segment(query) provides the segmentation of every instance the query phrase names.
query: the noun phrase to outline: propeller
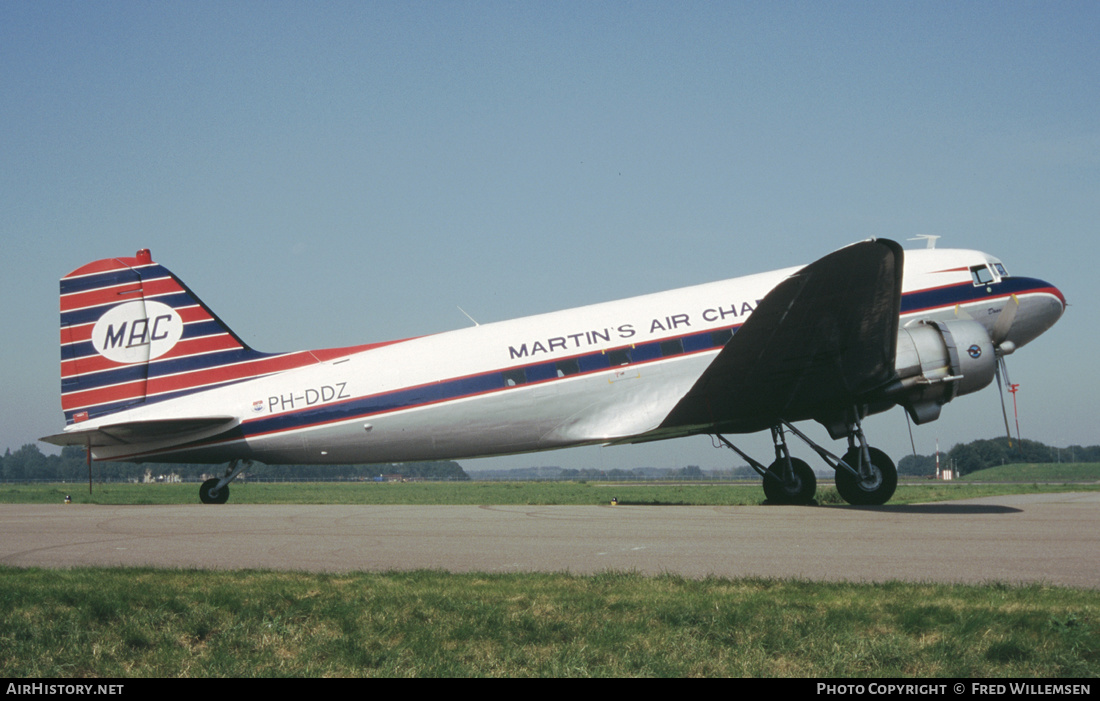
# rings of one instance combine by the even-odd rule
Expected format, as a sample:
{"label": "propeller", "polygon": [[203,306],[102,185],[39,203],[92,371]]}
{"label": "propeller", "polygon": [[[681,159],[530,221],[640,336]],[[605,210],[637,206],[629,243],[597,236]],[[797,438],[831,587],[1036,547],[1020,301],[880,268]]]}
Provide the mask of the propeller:
{"label": "propeller", "polygon": [[[991,334],[991,339],[998,356],[1010,355],[1015,349],[1015,344],[1006,339],[1015,320],[1020,304],[1016,295],[1012,294],[1001,310],[994,324]],[[954,310],[956,318],[973,321],[973,317],[957,303]]]}
{"label": "propeller", "polygon": [[[1004,398],[1004,389],[1006,385],[1013,397],[1014,413],[1017,435],[1017,444],[1022,448],[1021,443],[1016,395],[1020,385],[1011,383],[1008,373],[1005,357],[1015,351],[1015,344],[1008,337],[1020,306],[1017,296],[1013,294],[1005,303],[993,325],[991,338],[997,358],[997,364],[994,368],[1002,406],[1002,410],[1009,447],[1012,447],[1012,438],[1007,415],[1007,409]],[[960,305],[956,305],[955,312],[958,318],[973,319]]]}
{"label": "propeller", "polygon": [[998,355],[998,361],[995,371],[1002,407],[1002,412],[1005,424],[1009,447],[1012,448],[1012,439],[1007,416],[1007,412],[1003,394],[1004,394],[1004,388],[1002,384],[1002,373],[1004,377],[1004,383],[1013,397],[1014,415],[1017,433],[1017,442],[1022,452],[1022,440],[1020,437],[1020,431],[1018,417],[1018,409],[1016,399],[1016,393],[1019,388],[1019,384],[1012,384],[1008,375],[1007,366],[1003,355]]}
{"label": "propeller", "polygon": [[1017,297],[1014,293],[1005,303],[994,324],[992,334],[992,338],[998,362],[995,371],[1001,396],[1002,409],[1009,446],[1012,447],[1011,432],[1009,428],[1001,378],[1003,373],[1004,385],[1013,396],[1014,413],[1017,435],[1017,445],[1022,452],[1016,396],[1020,384],[1013,384],[1009,377],[1005,358],[1015,350],[1015,344],[1007,340],[1007,338],[1017,314],[1020,304]]}
{"label": "propeller", "polygon": [[999,357],[1011,354],[1015,349],[1015,344],[1011,343],[1007,338],[1020,306],[1017,296],[1013,294],[1003,307],[994,324],[991,336],[993,343]]}

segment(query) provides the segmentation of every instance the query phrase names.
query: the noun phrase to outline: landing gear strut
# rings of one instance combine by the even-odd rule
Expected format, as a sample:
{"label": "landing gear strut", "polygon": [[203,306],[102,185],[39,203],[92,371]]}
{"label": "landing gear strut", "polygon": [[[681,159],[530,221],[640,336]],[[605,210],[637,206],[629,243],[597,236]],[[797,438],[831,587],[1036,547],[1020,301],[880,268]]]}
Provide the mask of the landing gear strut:
{"label": "landing gear strut", "polygon": [[722,435],[715,434],[718,439],[748,462],[751,467],[763,477],[763,488],[769,504],[813,504],[817,481],[814,472],[804,461],[791,457],[786,444],[784,426],[805,442],[827,463],[835,470],[835,482],[838,493],[847,502],[854,505],[880,505],[886,503],[894,494],[897,484],[897,468],[886,454],[867,445],[857,411],[853,411],[854,420],[848,426],[849,449],[841,459],[818,445],[787,421],[782,421],[771,430],[777,459],[766,468],[735,446]]}
{"label": "landing gear strut", "polygon": [[801,460],[790,456],[782,426],[772,428],[772,437],[775,449],[776,459],[768,468],[763,480],[763,487],[768,502],[776,504],[805,505],[813,503],[816,490],[816,476],[808,464]]}
{"label": "landing gear strut", "polygon": [[776,456],[775,461],[766,468],[735,446],[720,434],[715,434],[725,445],[740,455],[755,470],[763,477],[763,487],[768,504],[791,505],[804,505],[813,504],[816,491],[816,476],[808,464],[799,459],[790,457],[782,427],[772,428],[772,433]]}
{"label": "landing gear strut", "polygon": [[849,449],[842,458],[838,458],[816,444],[790,424],[784,421],[785,425],[816,451],[835,471],[835,482],[838,493],[847,502],[854,505],[880,505],[886,503],[894,494],[897,484],[897,473],[895,465],[886,454],[879,450],[868,446],[862,428],[858,412],[853,412],[854,419],[849,423],[848,432]]}
{"label": "landing gear strut", "polygon": [[205,481],[200,487],[200,501],[205,504],[223,504],[227,502],[229,497],[229,483],[238,477],[240,473],[252,465],[252,461],[245,459],[234,459],[227,465],[225,476],[221,478],[213,478]]}
{"label": "landing gear strut", "polygon": [[816,475],[806,462],[793,457],[789,462],[789,466],[777,460],[769,468],[763,480],[763,488],[768,502],[773,504],[806,505],[813,503],[816,491]]}
{"label": "landing gear strut", "polygon": [[895,465],[885,453],[877,449],[865,447],[866,456],[861,448],[852,448],[844,455],[843,460],[848,466],[859,465],[854,474],[844,469],[837,469],[835,476],[835,484],[838,492],[844,500],[853,505],[880,505],[886,503],[894,494],[897,484],[897,474]]}

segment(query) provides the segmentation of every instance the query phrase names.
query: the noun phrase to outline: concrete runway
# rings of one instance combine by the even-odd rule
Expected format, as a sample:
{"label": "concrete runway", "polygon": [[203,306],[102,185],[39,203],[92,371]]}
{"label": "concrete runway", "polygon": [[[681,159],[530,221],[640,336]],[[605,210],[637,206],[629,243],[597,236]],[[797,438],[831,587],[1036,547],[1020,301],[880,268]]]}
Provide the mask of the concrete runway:
{"label": "concrete runway", "polygon": [[138,566],[327,571],[433,569],[494,572],[555,571],[590,573],[611,570],[651,574],[671,572],[690,577],[794,577],[815,580],[1045,583],[1100,590],[1100,492],[999,497],[923,505],[871,507],[509,506],[276,506],[272,505],[172,506],[0,505],[0,564],[25,567]]}

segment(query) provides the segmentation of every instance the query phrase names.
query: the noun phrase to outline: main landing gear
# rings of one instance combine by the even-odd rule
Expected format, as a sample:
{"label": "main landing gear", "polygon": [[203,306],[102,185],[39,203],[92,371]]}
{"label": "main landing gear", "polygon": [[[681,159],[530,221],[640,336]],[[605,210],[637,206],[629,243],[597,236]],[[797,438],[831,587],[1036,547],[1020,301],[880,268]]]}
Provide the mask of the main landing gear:
{"label": "main landing gear", "polygon": [[[880,505],[886,503],[894,494],[897,484],[897,472],[894,464],[887,455],[880,450],[864,446],[861,448],[852,448],[844,456],[842,465],[836,468],[835,483],[838,492],[844,500],[853,505]],[[858,468],[850,467],[858,464]]]}
{"label": "main landing gear", "polygon": [[894,494],[897,484],[897,473],[895,465],[886,454],[867,445],[858,417],[849,427],[848,434],[849,450],[839,458],[815,443],[790,423],[783,421],[771,429],[776,457],[775,461],[766,468],[736,447],[722,435],[717,435],[718,439],[744,459],[763,477],[763,488],[769,504],[805,505],[815,503],[816,479],[814,473],[804,461],[791,457],[786,441],[784,426],[809,445],[834,470],[837,491],[844,500],[853,505],[880,505],[886,503]]}
{"label": "main landing gear", "polygon": [[200,501],[205,504],[223,504],[227,502],[229,497],[229,483],[238,477],[240,473],[253,465],[252,461],[247,459],[234,459],[227,466],[225,475],[221,478],[213,478],[205,481],[200,487]]}
{"label": "main landing gear", "polygon": [[739,449],[723,436],[717,433],[718,440],[746,460],[763,478],[763,488],[769,504],[802,505],[813,504],[816,491],[816,475],[806,462],[796,458],[792,458],[787,447],[782,425],[772,428],[772,435],[775,446],[776,460],[766,467]]}

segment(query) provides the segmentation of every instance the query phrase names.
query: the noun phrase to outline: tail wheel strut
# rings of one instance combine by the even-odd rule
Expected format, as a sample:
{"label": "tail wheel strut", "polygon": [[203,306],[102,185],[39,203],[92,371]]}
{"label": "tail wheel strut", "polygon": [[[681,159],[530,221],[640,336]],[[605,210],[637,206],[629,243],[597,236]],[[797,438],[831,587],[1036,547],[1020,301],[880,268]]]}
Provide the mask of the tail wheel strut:
{"label": "tail wheel strut", "polygon": [[200,487],[200,501],[205,504],[223,504],[227,502],[229,497],[229,483],[235,479],[246,469],[252,465],[252,461],[247,459],[234,459],[227,465],[225,477],[219,478],[213,478],[205,481]]}

